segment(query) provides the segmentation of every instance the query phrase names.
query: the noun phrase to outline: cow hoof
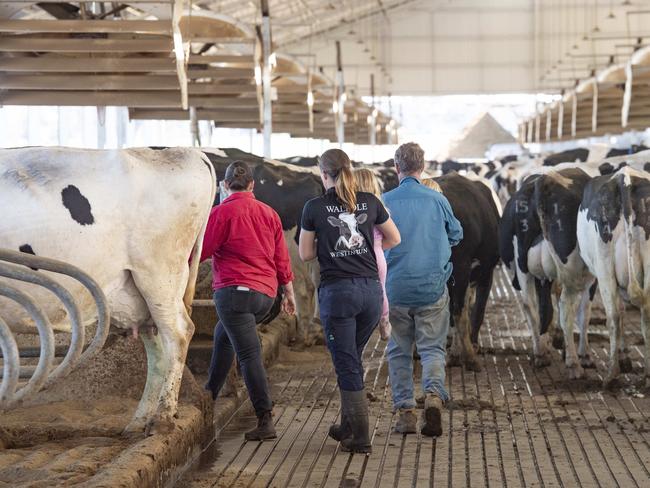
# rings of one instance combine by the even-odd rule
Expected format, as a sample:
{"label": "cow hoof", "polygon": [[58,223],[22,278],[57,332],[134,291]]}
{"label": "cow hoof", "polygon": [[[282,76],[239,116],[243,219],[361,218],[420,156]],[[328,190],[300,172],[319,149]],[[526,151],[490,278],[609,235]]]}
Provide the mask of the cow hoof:
{"label": "cow hoof", "polygon": [[624,373],[628,373],[632,372],[633,368],[632,362],[630,358],[627,357],[619,359],[619,367],[621,372]]}
{"label": "cow hoof", "polygon": [[595,368],[595,364],[590,355],[583,355],[585,356],[580,356],[580,363],[583,369],[590,369]]}
{"label": "cow hoof", "polygon": [[122,436],[129,438],[135,435],[141,436],[146,427],[146,423],[144,419],[132,419],[127,425],[122,432]]}
{"label": "cow hoof", "polygon": [[603,388],[607,390],[613,390],[617,389],[620,385],[619,380],[617,376],[611,376],[609,375],[604,379],[603,384]]}
{"label": "cow hoof", "polygon": [[476,358],[469,358],[464,361],[465,367],[466,370],[469,371],[478,372],[482,371],[482,368]]}
{"label": "cow hoof", "polygon": [[552,345],[556,350],[560,350],[564,348],[564,337],[561,335],[554,335],[552,339]]}
{"label": "cow hoof", "polygon": [[580,379],[584,376],[584,372],[583,368],[579,365],[576,365],[572,366],[567,366],[569,379]]}
{"label": "cow hoof", "polygon": [[448,356],[447,365],[450,367],[457,367],[462,365],[462,363],[459,355],[453,354]]}
{"label": "cow hoof", "polygon": [[541,368],[549,366],[551,362],[548,356],[544,355],[535,355],[533,358],[533,366],[536,368]]}
{"label": "cow hoof", "polygon": [[175,423],[173,418],[165,416],[166,417],[161,417],[155,418],[148,422],[145,428],[145,436],[148,436],[160,434],[165,435],[169,434],[173,431],[175,427]]}

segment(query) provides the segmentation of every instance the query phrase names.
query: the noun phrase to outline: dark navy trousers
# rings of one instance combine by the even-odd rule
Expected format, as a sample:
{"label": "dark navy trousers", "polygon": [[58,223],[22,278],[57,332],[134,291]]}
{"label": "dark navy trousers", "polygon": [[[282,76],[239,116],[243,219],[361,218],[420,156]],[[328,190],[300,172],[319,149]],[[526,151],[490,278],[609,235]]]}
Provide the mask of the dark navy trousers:
{"label": "dark navy trousers", "polygon": [[380,281],[370,278],[345,278],[322,283],[318,292],[321,322],[324,330],[325,340],[333,361],[340,389],[347,391],[361,391],[364,387],[363,376],[362,353],[371,335],[381,318],[383,302],[383,294]]}
{"label": "dark navy trousers", "polygon": [[275,299],[253,290],[244,291],[231,286],[214,291],[214,300],[219,318],[214,333],[214,343],[207,387],[215,399],[223,387],[236,354],[244,381],[257,417],[272,410],[272,406],[267,377],[261,353],[261,347],[256,328],[257,323],[261,322],[273,304]]}

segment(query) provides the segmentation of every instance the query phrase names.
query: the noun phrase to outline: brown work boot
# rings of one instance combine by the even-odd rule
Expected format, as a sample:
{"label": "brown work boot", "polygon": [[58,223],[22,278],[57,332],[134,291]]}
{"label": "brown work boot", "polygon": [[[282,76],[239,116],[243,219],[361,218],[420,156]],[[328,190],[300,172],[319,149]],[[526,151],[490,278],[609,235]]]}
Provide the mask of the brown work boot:
{"label": "brown work boot", "polygon": [[407,408],[399,409],[399,417],[394,429],[398,433],[407,434],[412,433],[416,433],[417,429],[417,418],[414,409]]}
{"label": "brown work boot", "polygon": [[437,437],[442,434],[442,420],[441,422],[443,402],[437,395],[431,394],[426,394],[423,416],[423,424],[421,429],[421,433],[426,436]]}
{"label": "brown work boot", "polygon": [[273,439],[277,437],[272,418],[272,414],[270,411],[262,414],[258,419],[257,427],[245,433],[245,439],[249,441],[260,441],[269,439]]}

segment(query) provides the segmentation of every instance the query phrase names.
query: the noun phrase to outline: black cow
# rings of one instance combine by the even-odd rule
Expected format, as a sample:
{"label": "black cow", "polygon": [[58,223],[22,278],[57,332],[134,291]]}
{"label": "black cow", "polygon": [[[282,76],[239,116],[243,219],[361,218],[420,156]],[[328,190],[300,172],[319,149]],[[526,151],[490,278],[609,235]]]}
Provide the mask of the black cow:
{"label": "black cow", "polygon": [[295,157],[284,158],[279,160],[286,163],[295,165],[303,167],[316,167],[318,164],[318,157],[313,157],[293,156]]}
{"label": "black cow", "polygon": [[[574,167],[531,176],[527,178],[505,207],[500,230],[500,248],[502,260],[512,273],[514,286],[522,292],[524,311],[533,340],[534,364],[539,367],[549,364],[550,338],[549,329],[553,313],[551,297],[551,288],[554,283],[561,288],[560,303],[560,323],[564,332],[565,358],[570,378],[582,377],[583,369],[593,364],[589,356],[587,329],[594,288],[594,280],[581,257],[576,235],[577,214],[584,189],[592,176],[583,168]],[[577,320],[580,330],[580,344],[577,355],[573,337],[573,327]]]}
{"label": "black cow", "polygon": [[587,160],[589,154],[589,150],[585,148],[577,148],[573,149],[564,151],[547,156],[544,160],[544,166],[555,166],[561,163],[570,162],[583,162]]}
{"label": "black cow", "polygon": [[474,345],[478,344],[478,336],[492,284],[493,271],[499,259],[498,248],[498,235],[499,215],[492,192],[486,185],[478,181],[473,181],[454,172],[435,178],[450,203],[455,216],[461,223],[463,230],[463,238],[460,244],[452,248],[453,273],[449,285],[451,317],[455,330],[449,364],[458,365],[462,362],[467,369],[475,371],[481,370],[476,358]]}
{"label": "black cow", "polygon": [[611,148],[608,152],[605,157],[607,158],[619,156],[629,155],[633,154],[650,149],[643,144],[639,145],[634,144],[628,148],[616,149],[618,148]]}

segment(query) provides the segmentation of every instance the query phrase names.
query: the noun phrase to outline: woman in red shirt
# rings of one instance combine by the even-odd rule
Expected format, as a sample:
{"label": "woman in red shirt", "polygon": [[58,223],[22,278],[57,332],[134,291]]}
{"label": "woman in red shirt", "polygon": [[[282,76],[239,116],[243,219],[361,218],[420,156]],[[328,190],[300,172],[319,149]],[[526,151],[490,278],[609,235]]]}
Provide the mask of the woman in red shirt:
{"label": "woman in red shirt", "polygon": [[264,317],[273,304],[280,285],[283,289],[282,309],[289,314],[295,314],[295,300],[292,284],[293,276],[280,218],[272,208],[256,200],[253,194],[254,181],[251,170],[244,162],[235,161],[227,168],[225,176],[225,187],[231,195],[212,210],[207,226],[203,245],[202,260],[212,256],[214,299],[219,319],[214,332],[214,346],[206,389],[216,398],[224,384],[236,354],[250,398],[258,419],[258,426],[244,435],[247,440],[262,440],[276,437],[271,413],[272,406],[266,372],[264,368],[256,326]]}

